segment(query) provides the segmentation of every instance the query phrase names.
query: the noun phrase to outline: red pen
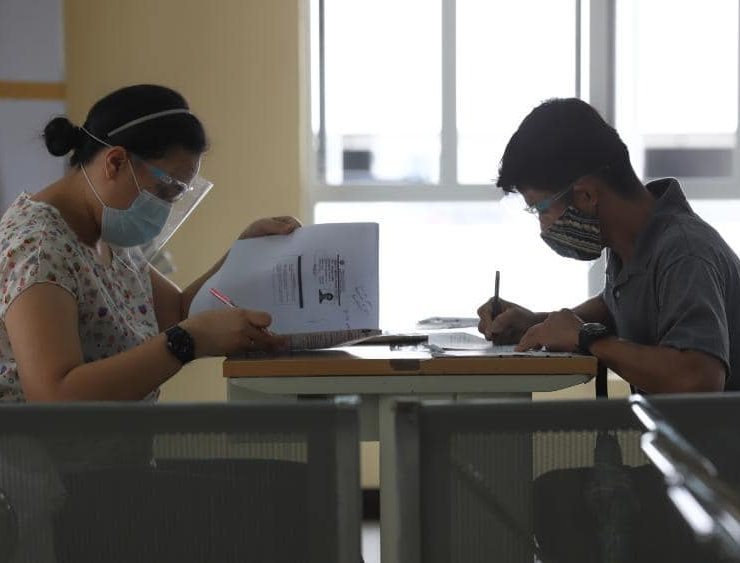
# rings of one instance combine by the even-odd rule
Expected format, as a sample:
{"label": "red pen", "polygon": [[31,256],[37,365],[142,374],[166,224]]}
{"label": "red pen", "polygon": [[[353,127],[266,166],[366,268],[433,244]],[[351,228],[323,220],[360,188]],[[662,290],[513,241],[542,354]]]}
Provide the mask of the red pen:
{"label": "red pen", "polygon": [[238,308],[238,306],[227,296],[218,290],[214,288],[210,288],[210,293],[220,301],[225,304],[231,308]]}
{"label": "red pen", "polygon": [[[229,307],[234,309],[239,307],[234,303],[232,299],[218,290],[214,288],[210,288],[209,292],[220,301]],[[259,328],[258,330],[267,334],[273,336],[272,332],[265,328]]]}

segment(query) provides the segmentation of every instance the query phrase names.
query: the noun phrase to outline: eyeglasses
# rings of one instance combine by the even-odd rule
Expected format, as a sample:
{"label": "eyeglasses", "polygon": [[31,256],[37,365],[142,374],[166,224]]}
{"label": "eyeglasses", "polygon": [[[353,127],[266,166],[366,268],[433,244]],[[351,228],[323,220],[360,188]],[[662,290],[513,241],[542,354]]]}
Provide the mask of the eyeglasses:
{"label": "eyeglasses", "polygon": [[530,206],[525,207],[525,211],[531,214],[535,214],[540,215],[547,212],[553,204],[571,191],[575,185],[575,182],[565,189]]}
{"label": "eyeglasses", "polygon": [[168,202],[173,203],[181,199],[187,191],[191,190],[192,186],[171,176],[162,170],[138,157],[136,157],[151,173],[157,179],[157,183],[150,187],[146,188],[157,197]]}

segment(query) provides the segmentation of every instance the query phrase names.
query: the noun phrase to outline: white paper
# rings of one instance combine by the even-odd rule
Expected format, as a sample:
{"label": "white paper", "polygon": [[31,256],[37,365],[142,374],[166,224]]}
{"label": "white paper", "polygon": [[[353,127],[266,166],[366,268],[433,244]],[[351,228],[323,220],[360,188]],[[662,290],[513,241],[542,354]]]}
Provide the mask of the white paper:
{"label": "white paper", "polygon": [[342,346],[350,346],[362,343],[380,334],[381,330],[365,329],[351,329],[347,330],[313,332],[307,333],[298,333],[290,334],[288,348],[293,351],[300,350],[306,350],[321,349]]}
{"label": "white paper", "polygon": [[193,315],[206,310],[225,307],[208,290],[215,288],[230,297],[238,307],[269,312],[273,320],[270,330],[279,334],[290,334],[363,329],[377,329],[379,325],[378,302],[378,223],[345,223],[312,225],[300,228],[290,235],[261,237],[236,241],[221,269],[204,284],[194,299],[189,314]]}
{"label": "white paper", "polygon": [[444,350],[485,350],[493,348],[491,342],[482,337],[465,332],[442,332],[438,333],[428,333],[428,344]]}
{"label": "white paper", "polygon": [[466,328],[477,327],[479,323],[480,319],[476,317],[430,317],[417,321],[417,327],[421,329],[445,329]]}

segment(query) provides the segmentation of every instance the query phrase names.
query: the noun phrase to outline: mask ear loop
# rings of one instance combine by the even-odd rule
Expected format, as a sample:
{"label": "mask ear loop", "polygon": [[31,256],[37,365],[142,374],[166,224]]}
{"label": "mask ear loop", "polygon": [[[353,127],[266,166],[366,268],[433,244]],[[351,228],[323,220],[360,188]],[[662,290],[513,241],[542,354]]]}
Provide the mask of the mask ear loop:
{"label": "mask ear loop", "polygon": [[106,205],[101,198],[94,187],[88,175],[84,166],[84,165],[80,164],[80,167],[87,182],[93,193],[97,199],[104,208],[107,207]]}
{"label": "mask ear loop", "polygon": [[127,159],[127,163],[131,172],[136,186],[139,193],[140,195],[142,192],[142,190],[139,184],[137,177],[135,173],[130,159]]}
{"label": "mask ear loop", "polygon": [[[119,249],[127,253],[128,259],[131,263],[130,264],[120,256],[119,257],[118,251],[111,248],[111,255],[114,260],[131,272],[136,275],[140,275],[142,271],[138,271],[134,265],[135,261],[132,256],[130,250]],[[87,182],[93,193],[104,208],[107,207],[95,189],[85,169],[84,165],[80,164],[80,167]],[[132,167],[131,170],[137,189],[142,193]],[[130,167],[131,167],[130,161],[127,161]]]}

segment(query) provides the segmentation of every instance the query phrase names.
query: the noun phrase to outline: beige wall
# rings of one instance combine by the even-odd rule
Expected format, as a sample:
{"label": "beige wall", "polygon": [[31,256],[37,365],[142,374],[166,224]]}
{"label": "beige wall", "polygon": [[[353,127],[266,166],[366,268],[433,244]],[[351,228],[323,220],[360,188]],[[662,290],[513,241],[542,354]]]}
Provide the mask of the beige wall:
{"label": "beige wall", "polygon": [[[69,116],[80,123],[93,103],[111,90],[134,83],[160,83],[182,92],[207,128],[211,144],[201,172],[215,183],[215,188],[169,244],[179,271],[171,276],[178,284],[187,284],[214,263],[248,222],[258,217],[277,214],[301,215],[301,83],[302,65],[301,0],[65,0],[65,49]],[[197,362],[173,378],[164,388],[165,400],[219,400],[225,398],[225,386],[220,374],[220,360]]]}

